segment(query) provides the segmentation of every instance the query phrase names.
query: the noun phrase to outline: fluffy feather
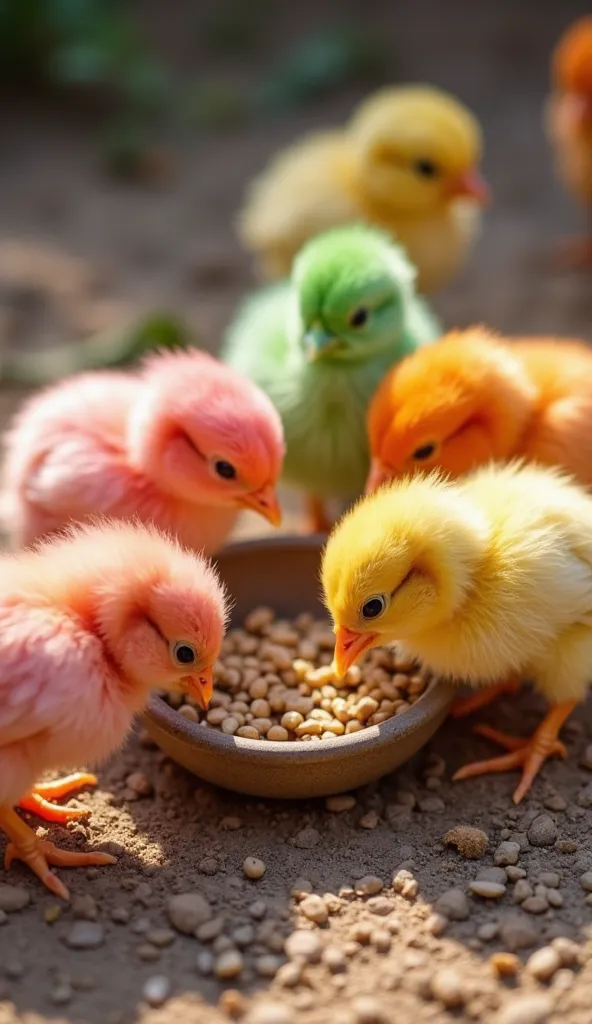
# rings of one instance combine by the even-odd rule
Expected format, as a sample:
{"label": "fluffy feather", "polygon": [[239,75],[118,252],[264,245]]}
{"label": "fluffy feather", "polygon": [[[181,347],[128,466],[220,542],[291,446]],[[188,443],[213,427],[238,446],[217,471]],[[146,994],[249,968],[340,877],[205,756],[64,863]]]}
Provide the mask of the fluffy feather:
{"label": "fluffy feather", "polygon": [[279,155],[253,184],[239,222],[243,244],[256,253],[267,276],[287,276],[296,253],[307,240],[333,226],[362,219],[389,231],[404,247],[419,273],[418,290],[432,292],[457,271],[478,231],[485,189],[476,172],[481,156],[482,143],[480,127],[471,113],[450,95],[425,85],[382,89],[359,106],[347,128],[310,135]]}

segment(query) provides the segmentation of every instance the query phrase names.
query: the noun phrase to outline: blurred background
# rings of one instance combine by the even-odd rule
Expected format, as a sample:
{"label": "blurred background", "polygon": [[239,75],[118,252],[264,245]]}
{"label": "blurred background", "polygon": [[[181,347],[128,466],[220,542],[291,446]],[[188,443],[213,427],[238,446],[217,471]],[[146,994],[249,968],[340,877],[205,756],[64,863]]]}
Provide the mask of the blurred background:
{"label": "blurred background", "polygon": [[[2,137],[0,169],[0,339],[2,352],[40,349],[137,323],[139,318],[158,313],[161,330],[185,330],[213,352],[240,296],[254,283],[249,258],[241,252],[233,224],[249,180],[278,148],[306,130],[342,123],[360,97],[385,82],[426,81],[452,91],[476,113],[484,127],[486,146],[484,170],[494,192],[481,238],[463,273],[433,301],[447,326],[482,321],[509,332],[543,332],[592,338],[592,290],[588,273],[555,270],[550,257],[554,241],[582,227],[581,215],[555,178],[551,153],[543,132],[542,112],[549,81],[549,55],[564,26],[589,7],[585,0],[499,0],[476,5],[470,0],[369,0],[332,3],[327,0],[140,0],[1,0],[0,5],[0,82]],[[2,423],[21,395],[4,387],[0,393]]]}

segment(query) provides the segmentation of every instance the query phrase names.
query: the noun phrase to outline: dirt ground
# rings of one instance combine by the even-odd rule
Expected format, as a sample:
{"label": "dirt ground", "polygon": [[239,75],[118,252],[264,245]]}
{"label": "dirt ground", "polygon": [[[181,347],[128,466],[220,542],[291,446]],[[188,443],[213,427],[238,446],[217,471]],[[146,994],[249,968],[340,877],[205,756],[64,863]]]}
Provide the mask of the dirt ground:
{"label": "dirt ground", "polygon": [[[71,906],[60,906],[18,865],[0,881],[0,1024],[45,1020],[106,1024],[196,1022],[218,1024],[243,1015],[248,1024],[355,1024],[464,1021],[503,1024],[590,1024],[592,1017],[592,724],[588,706],[564,728],[570,757],[547,765],[531,794],[517,810],[510,799],[516,779],[504,776],[453,785],[449,777],[462,762],[491,752],[491,745],[472,737],[468,723],[447,722],[426,750],[403,769],[358,792],[339,813],[320,801],[294,805],[260,802],[210,788],[174,765],[136,736],[100,775],[98,790],[79,797],[93,811],[89,824],[72,829],[70,843],[108,848],[120,858],[116,867],[62,873],[74,896]],[[97,168],[95,129],[58,111],[20,104],[2,109],[3,141],[0,165],[0,330],[5,344],[39,345],[117,323],[124,313],[159,305],[181,309],[213,351],[240,294],[251,284],[249,265],[236,240],[232,222],[246,183],[275,149],[304,129],[341,120],[357,97],[349,90],[271,122],[202,137],[180,150],[174,178],[158,189],[109,181]],[[393,78],[430,80],[456,93],[471,105],[483,122],[486,139],[485,169],[495,196],[479,243],[464,272],[434,303],[447,325],[484,321],[507,332],[554,332],[592,339],[592,290],[589,276],[553,270],[548,254],[555,239],[578,228],[578,212],[556,183],[541,126],[549,50],[561,28],[587,5],[540,0],[535,13],[529,0],[478,5],[458,0],[382,4],[367,0],[363,17],[393,41]],[[281,2],[273,14],[267,50],[325,20],[333,5]],[[542,704],[528,694],[494,705],[482,718],[507,731],[526,732],[539,722]],[[187,4],[145,4],[153,34],[179,53]],[[489,849],[480,860],[467,860],[440,840],[455,825],[476,826],[488,836]],[[170,897],[197,892],[205,899],[196,910],[200,938],[182,933]],[[304,915],[299,897],[308,889],[323,897],[329,922],[317,926]],[[264,860],[266,871],[259,881],[246,880],[241,866],[248,855]],[[469,885],[485,867],[496,898],[469,894]],[[499,978],[489,958],[497,951],[516,952],[520,963],[501,959],[509,973]],[[21,397],[13,392],[2,395],[1,416],[6,418]],[[246,520],[239,533],[258,532],[258,521]],[[362,888],[375,894],[356,894],[355,882],[374,875]],[[212,971],[229,974],[242,965],[242,973],[222,981]],[[288,529],[294,525],[296,506],[289,501]],[[235,69],[246,79],[255,72],[246,64]],[[307,939],[284,942],[300,928]]]}

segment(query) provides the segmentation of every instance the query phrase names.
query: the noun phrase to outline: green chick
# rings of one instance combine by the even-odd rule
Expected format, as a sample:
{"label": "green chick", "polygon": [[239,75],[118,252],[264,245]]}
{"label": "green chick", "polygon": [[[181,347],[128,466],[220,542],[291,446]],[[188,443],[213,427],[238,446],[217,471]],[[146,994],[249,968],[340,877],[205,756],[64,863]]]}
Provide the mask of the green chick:
{"label": "green chick", "polygon": [[370,399],[387,370],[406,355],[440,335],[440,326],[425,302],[415,294],[415,271],[400,247],[381,231],[361,225],[334,228],[308,241],[296,256],[290,279],[257,292],[246,300],[229,329],[223,350],[226,361],[258,384],[272,399],[282,418],[286,443],[284,480],[307,494],[311,529],[325,533],[331,525],[327,513],[327,502],[334,498],[345,504],[362,493],[370,464],[366,428],[366,411]]}

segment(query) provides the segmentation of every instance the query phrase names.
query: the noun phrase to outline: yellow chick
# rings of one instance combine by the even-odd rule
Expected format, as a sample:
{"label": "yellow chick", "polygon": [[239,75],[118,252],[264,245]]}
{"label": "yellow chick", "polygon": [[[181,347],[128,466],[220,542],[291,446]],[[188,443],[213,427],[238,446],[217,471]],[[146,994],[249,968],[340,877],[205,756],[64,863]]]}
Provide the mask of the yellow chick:
{"label": "yellow chick", "polygon": [[346,128],[309,135],[279,155],[253,184],[238,225],[244,245],[258,256],[263,274],[269,278],[288,275],[295,254],[309,238],[333,226],[361,219],[389,231],[401,242],[418,270],[418,290],[431,293],[447,281],[460,266],[479,229],[482,206],[489,192],[477,169],[482,155],[482,134],[476,118],[451,95],[426,85],[383,88],[358,107]]}
{"label": "yellow chick", "polygon": [[556,469],[516,464],[483,468],[461,482],[451,482],[436,474],[404,479],[361,500],[341,521],[329,537],[321,569],[326,602],[334,621],[336,637],[335,666],[340,677],[368,648],[396,642],[436,674],[481,690],[475,705],[485,705],[502,690],[515,690],[522,679],[529,678],[551,703],[552,709],[531,738],[517,738],[482,726],[477,730],[510,751],[504,756],[466,766],[454,775],[456,779],[523,766],[522,779],[513,796],[516,804],[525,796],[547,756],[567,754],[557,737],[562,725],[577,703],[585,699],[592,668],[592,497]]}

